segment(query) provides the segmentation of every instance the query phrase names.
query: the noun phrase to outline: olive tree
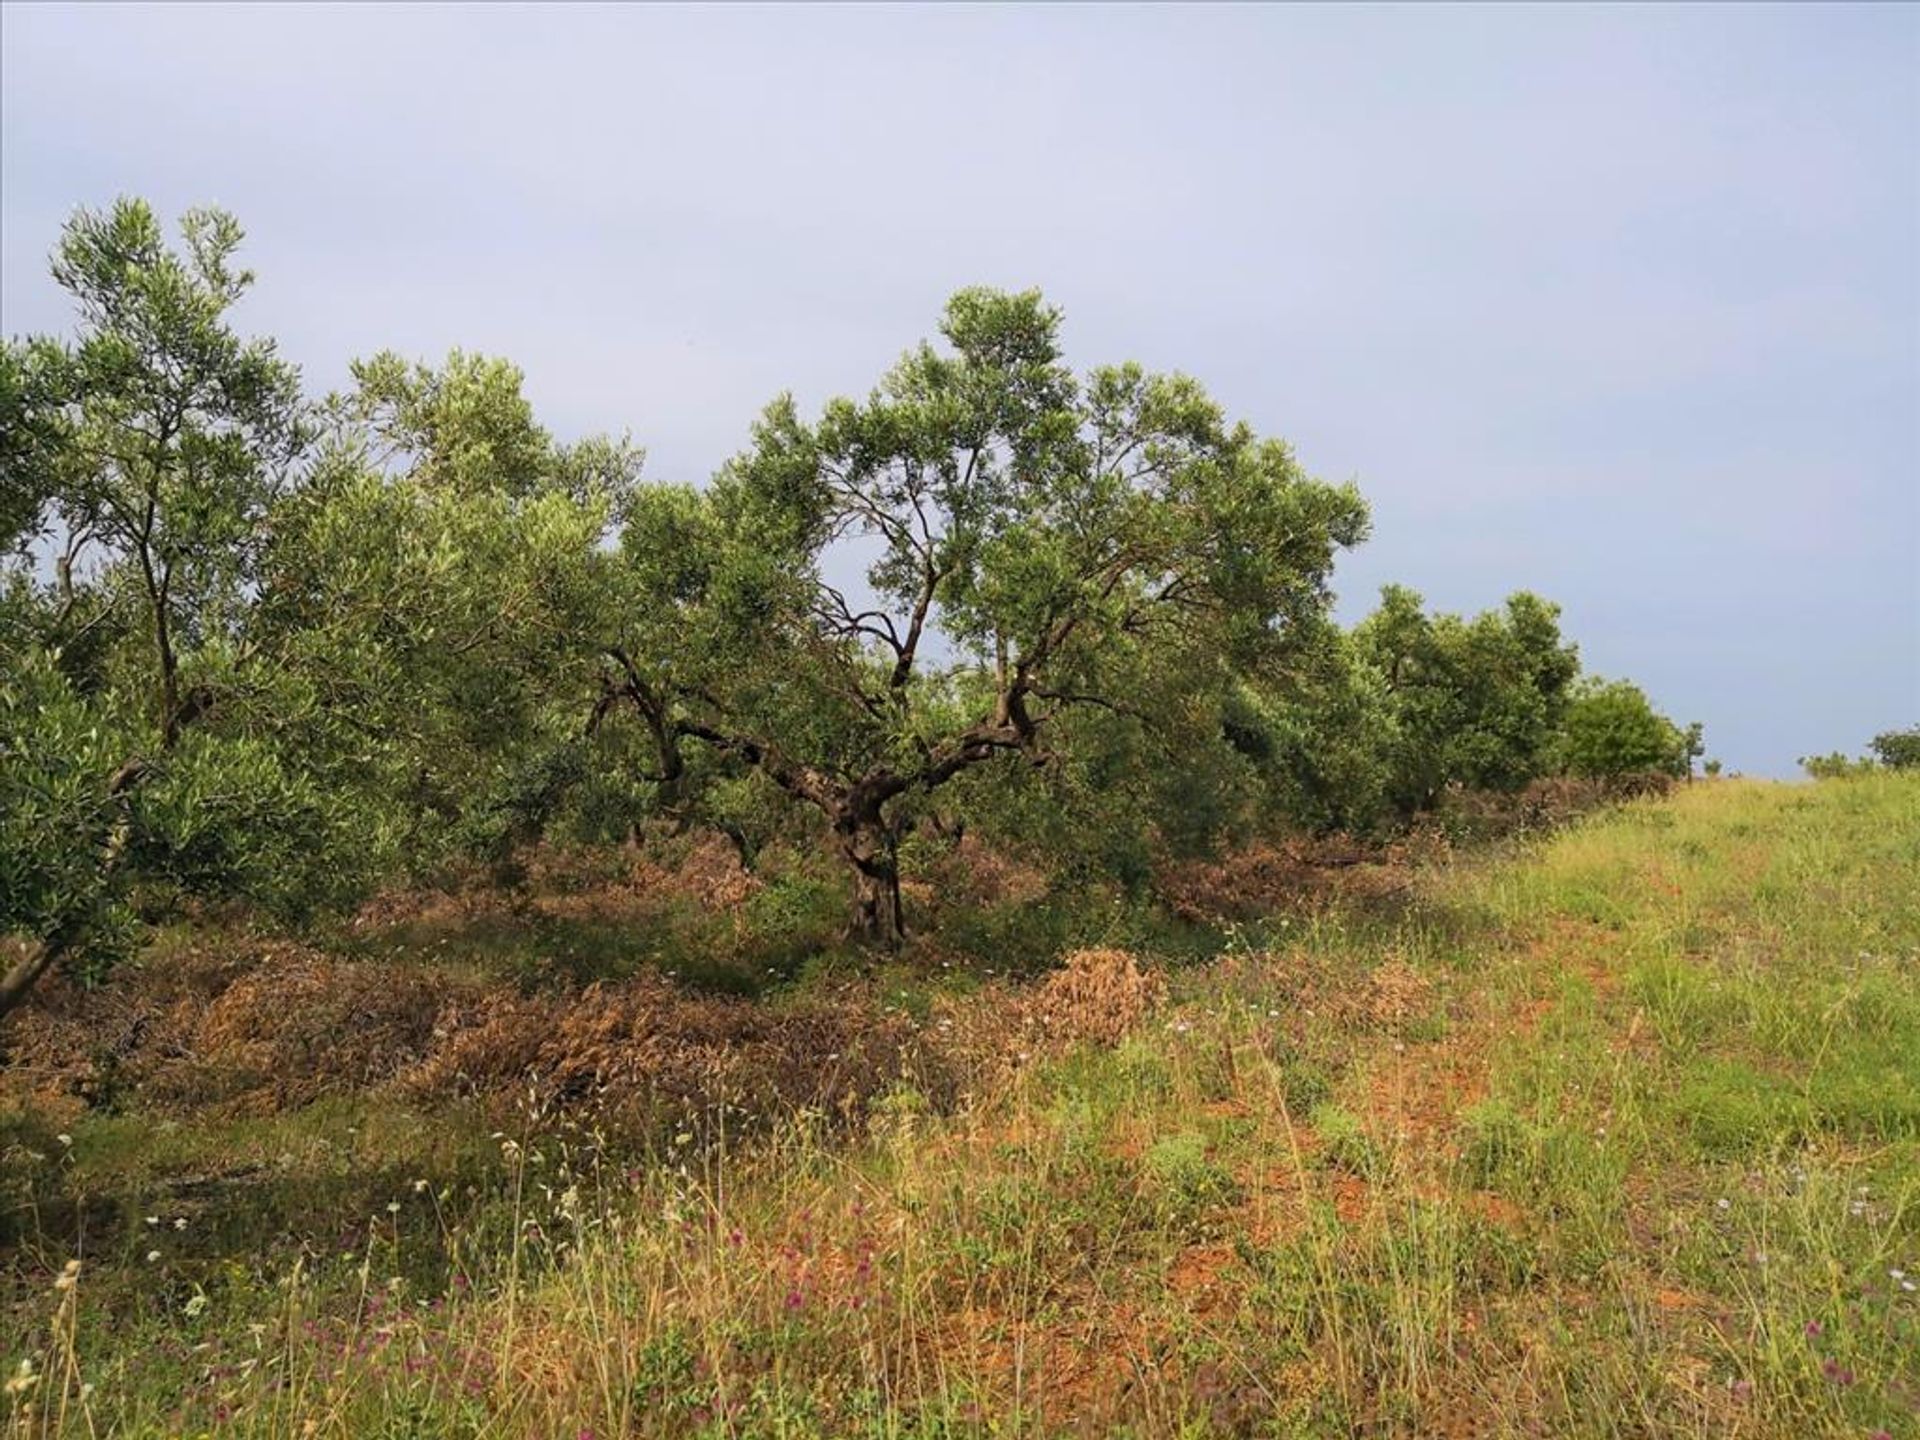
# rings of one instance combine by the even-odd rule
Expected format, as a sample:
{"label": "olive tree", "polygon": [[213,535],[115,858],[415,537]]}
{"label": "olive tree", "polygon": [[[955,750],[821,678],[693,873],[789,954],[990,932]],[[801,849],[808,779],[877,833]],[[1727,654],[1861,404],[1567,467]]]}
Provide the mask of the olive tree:
{"label": "olive tree", "polygon": [[0,598],[0,930],[25,944],[0,986],[1,1015],[62,959],[102,961],[125,933],[130,895],[233,894],[291,914],[344,900],[381,875],[457,850],[503,856],[539,829],[586,764],[576,696],[593,681],[590,636],[605,586],[606,547],[640,457],[625,440],[560,445],[534,422],[511,365],[457,354],[438,370],[380,355],[355,367],[355,390],[321,408],[302,402],[297,374],[266,341],[239,338],[227,316],[252,279],[233,262],[241,230],[220,212],[189,212],[174,251],[147,206],[131,200],[69,223],[53,271],[77,302],[77,336],[9,344],[0,374],[8,558]]}
{"label": "olive tree", "polygon": [[46,970],[99,935],[133,869],[196,871],[270,845],[244,823],[271,813],[313,815],[312,801],[254,737],[211,749],[189,737],[254,655],[247,632],[268,531],[266,517],[306,440],[297,374],[267,342],[237,336],[226,318],[253,278],[234,263],[241,230],[221,211],[189,211],[181,223],[182,249],[169,249],[157,218],[143,202],[125,200],[102,212],[80,211],[65,229],[51,267],[79,314],[75,337],[10,343],[0,373],[0,403],[7,411],[5,519],[9,542],[0,637],[7,649],[0,695],[0,805],[7,817],[0,931],[25,938],[26,951],[0,978],[0,1015],[16,1006]]}
{"label": "olive tree", "polygon": [[1876,735],[1869,743],[1869,747],[1880,764],[1890,769],[1909,769],[1920,768],[1920,725],[1900,730],[1889,730]]}
{"label": "olive tree", "polygon": [[1266,802],[1274,821],[1315,832],[1371,830],[1386,814],[1397,730],[1385,677],[1364,661],[1355,635],[1329,622],[1304,635],[1294,654],[1264,668],[1239,690],[1228,718],[1227,738],[1234,747],[1253,758],[1264,783]]}
{"label": "olive tree", "polygon": [[1545,772],[1579,667],[1577,649],[1561,637],[1557,607],[1529,593],[1517,592],[1499,609],[1468,619],[1450,614],[1428,615],[1418,594],[1402,586],[1387,586],[1378,609],[1356,628],[1354,639],[1362,657],[1381,677],[1391,718],[1388,792],[1403,817],[1432,808],[1447,785],[1510,791]]}
{"label": "olive tree", "polygon": [[578,698],[595,683],[593,637],[602,610],[614,528],[640,466],[640,453],[624,439],[561,444],[534,421],[518,369],[503,361],[454,352],[441,367],[411,364],[385,353],[354,365],[355,388],[328,405],[329,425],[304,486],[277,511],[276,564],[262,602],[263,618],[328,698],[327,711],[353,732],[352,774],[335,776],[336,786],[388,808],[400,861],[417,873],[455,855],[490,857],[511,874],[518,846],[540,835],[591,764]]}
{"label": "olive tree", "polygon": [[1561,762],[1570,773],[1590,778],[1614,781],[1638,774],[1682,775],[1688,772],[1701,740],[1698,725],[1683,729],[1657,711],[1639,687],[1627,681],[1603,681],[1594,676],[1578,688],[1567,711],[1561,745]]}
{"label": "olive tree", "polygon": [[1227,682],[1324,614],[1334,552],[1363,538],[1367,513],[1355,490],[1309,479],[1285,445],[1229,423],[1195,380],[1119,364],[1077,378],[1061,359],[1058,316],[1036,293],[959,292],[942,317],[943,348],[925,343],[908,353],[865,400],[835,399],[811,422],[790,397],[776,400],[758,421],[751,446],[704,487],[643,486],[633,494],[604,701],[635,715],[653,741],[662,777],[680,773],[691,744],[753,769],[821,820],[823,838],[853,877],[852,932],[885,944],[902,936],[897,849],[905,827],[936,791],[975,766],[1047,763],[1050,736],[1073,711],[1093,707],[1173,730]]}

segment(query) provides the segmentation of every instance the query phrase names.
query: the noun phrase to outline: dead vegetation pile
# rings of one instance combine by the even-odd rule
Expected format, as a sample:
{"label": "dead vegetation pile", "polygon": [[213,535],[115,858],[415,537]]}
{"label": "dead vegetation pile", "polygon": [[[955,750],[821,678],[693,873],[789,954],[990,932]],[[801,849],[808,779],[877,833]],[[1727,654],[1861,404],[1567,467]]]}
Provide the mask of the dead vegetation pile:
{"label": "dead vegetation pile", "polygon": [[517,883],[503,886],[495,873],[481,865],[448,875],[438,886],[400,888],[376,895],[357,910],[350,928],[357,933],[452,927],[494,916],[587,917],[607,923],[643,923],[682,910],[715,914],[735,911],[764,886],[760,876],[743,868],[738,852],[723,834],[702,830],[666,841],[609,852],[569,850],[555,846],[532,846],[519,864]]}
{"label": "dead vegetation pile", "polygon": [[142,1087],[144,1099],[170,1109],[212,1109],[227,1113],[266,1114],[306,1106],[326,1094],[375,1088],[430,1044],[448,983],[423,967],[348,961],[296,949],[263,958],[259,967],[239,977],[193,1017],[175,1016],[174,1034],[185,1042],[149,1059]]}
{"label": "dead vegetation pile", "polygon": [[991,1084],[1025,1059],[1083,1043],[1115,1045],[1165,1001],[1165,979],[1122,950],[1079,950],[1038,986],[994,985],[963,998],[940,1000],[927,1024],[885,1002],[873,983],[853,982],[768,1001],[690,993],[658,974],[536,994],[411,963],[335,957],[292,944],[256,942],[224,951],[192,950],[132,969],[99,993],[55,983],[1,1030],[0,1100],[52,1115],[131,1104],[156,1114],[263,1115],[301,1108],[331,1094],[383,1092],[418,1103],[463,1098],[506,1116],[527,1106],[589,1114],[611,1127],[639,1130],[704,1116],[769,1117],[805,1110],[851,1119],[878,1095],[905,1082],[938,1107]]}
{"label": "dead vegetation pile", "polygon": [[[1078,950],[1037,985],[991,984],[966,997],[939,997],[926,1024],[886,1002],[876,983],[855,981],[767,1000],[697,993],[654,971],[592,983],[441,960],[442,935],[486,933],[493,911],[531,905],[547,916],[580,915],[644,936],[647,916],[694,909],[725,927],[766,887],[722,836],[710,834],[608,856],[535,851],[524,884],[511,894],[476,877],[446,890],[382,897],[350,925],[360,956],[342,955],[233,928],[173,932],[95,991],[58,979],[0,1028],[0,1102],[54,1115],[90,1109],[134,1109],[164,1115],[265,1115],[301,1108],[330,1095],[383,1091],[412,1101],[477,1100],[486,1107],[540,1103],[639,1124],[727,1107],[763,1116],[803,1109],[846,1115],[903,1081],[939,1104],[985,1088],[1027,1058],[1080,1044],[1117,1045],[1165,1002],[1165,979],[1122,949]],[[1409,884],[1415,848],[1368,848],[1337,838],[1254,846],[1219,860],[1167,866],[1162,890],[1178,913],[1203,922],[1249,918],[1307,905],[1392,895]],[[1028,904],[1045,898],[1047,875],[967,836],[937,847],[924,866],[942,909]],[[1382,989],[1380,1023],[1418,1007],[1424,997],[1397,998]],[[922,944],[920,960],[933,965],[938,945]],[[517,929],[539,947],[540,928]]]}
{"label": "dead vegetation pile", "polygon": [[960,911],[998,906],[1031,904],[1045,897],[1051,885],[1046,870],[996,848],[967,833],[951,844],[936,846],[916,868],[915,876],[901,880],[906,901],[919,910]]}
{"label": "dead vegetation pile", "polygon": [[1402,1034],[1419,1022],[1435,1018],[1445,999],[1429,976],[1397,954],[1390,954],[1374,967],[1331,967],[1314,951],[1303,947],[1240,953],[1216,960],[1210,973],[1223,991],[1255,991],[1286,996],[1288,1026],[1300,1031]]}
{"label": "dead vegetation pile", "polygon": [[1414,863],[1425,858],[1420,847],[1431,848],[1431,841],[1390,846],[1365,845],[1345,837],[1300,838],[1281,843],[1257,842],[1216,859],[1180,861],[1163,865],[1156,874],[1156,888],[1171,909],[1182,918],[1195,923],[1238,922],[1342,904],[1365,904],[1389,900],[1410,888]]}
{"label": "dead vegetation pile", "polygon": [[[393,963],[327,957],[291,946],[256,949],[252,964],[129,973],[100,993],[54,984],[0,1031],[0,1103],[59,1118],[94,1108],[136,1107],[147,1114],[261,1116],[304,1107],[327,1095],[381,1091],[415,1102],[470,1098],[503,1117],[529,1105],[587,1113],[612,1128],[639,1130],[726,1110],[736,1121],[808,1111],[851,1119],[873,1098],[904,1081],[941,1106],[1008,1060],[1029,1031],[1025,999],[997,991],[968,1027],[922,1026],[863,983],[772,1002],[692,994],[657,976],[536,994]],[[1040,1010],[1043,1036],[1097,1031],[1103,1014],[1089,999],[1054,996]]]}
{"label": "dead vegetation pile", "polygon": [[870,991],[855,987],[786,1004],[686,994],[659,977],[647,976],[617,985],[596,984],[578,993],[527,996],[490,992],[450,1005],[437,1018],[432,1046],[397,1078],[396,1089],[413,1098],[472,1096],[496,1104],[589,1109],[602,1118],[633,1125],[664,1116],[698,1116],[723,1105],[736,1113],[758,1117],[802,1109],[848,1115],[909,1072],[927,1069],[910,1017],[878,1007]]}
{"label": "dead vegetation pile", "polygon": [[1074,952],[1023,1001],[1026,1022],[1049,1048],[1065,1049],[1081,1043],[1116,1046],[1165,1001],[1167,988],[1163,975],[1143,968],[1131,953],[1115,949],[1090,949]]}
{"label": "dead vegetation pile", "polygon": [[1454,787],[1443,796],[1435,814],[1426,823],[1461,841],[1480,842],[1551,831],[1618,801],[1666,795],[1677,782],[1671,775],[1648,771],[1601,779],[1564,776],[1539,777],[1513,793]]}
{"label": "dead vegetation pile", "polygon": [[60,1115],[90,1108],[117,1109],[132,1101],[163,1113],[267,1114],[308,1104],[326,1094],[370,1088],[392,1076],[430,1040],[436,1014],[460,979],[418,967],[346,961],[300,945],[242,937],[216,946],[163,945],[95,991],[56,977],[0,1030],[0,1100]]}

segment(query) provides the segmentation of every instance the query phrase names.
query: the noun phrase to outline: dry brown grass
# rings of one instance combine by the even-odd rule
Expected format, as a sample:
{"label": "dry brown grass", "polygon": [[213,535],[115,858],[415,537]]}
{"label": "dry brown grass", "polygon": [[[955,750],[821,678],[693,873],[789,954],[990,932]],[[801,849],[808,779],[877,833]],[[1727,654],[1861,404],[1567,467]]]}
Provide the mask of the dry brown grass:
{"label": "dry brown grass", "polygon": [[488,917],[511,914],[640,922],[683,908],[718,913],[735,910],[763,886],[762,878],[743,869],[737,853],[723,834],[703,831],[606,852],[578,852],[551,846],[533,847],[522,860],[523,880],[516,890],[502,889],[493,873],[478,865],[450,875],[442,886],[394,889],[373,897],[357,910],[351,928],[362,933],[408,927],[454,927]]}
{"label": "dry brown grass", "polygon": [[902,887],[909,904],[936,910],[941,908],[962,909],[1033,903],[1046,895],[1050,882],[1045,870],[998,850],[970,834],[933,854],[910,880],[903,880]]}
{"label": "dry brown grass", "polygon": [[1639,772],[1609,779],[1556,776],[1540,778],[1511,793],[1454,788],[1444,795],[1433,820],[1462,836],[1483,840],[1556,829],[1619,800],[1664,795],[1677,783],[1673,777],[1657,772]]}

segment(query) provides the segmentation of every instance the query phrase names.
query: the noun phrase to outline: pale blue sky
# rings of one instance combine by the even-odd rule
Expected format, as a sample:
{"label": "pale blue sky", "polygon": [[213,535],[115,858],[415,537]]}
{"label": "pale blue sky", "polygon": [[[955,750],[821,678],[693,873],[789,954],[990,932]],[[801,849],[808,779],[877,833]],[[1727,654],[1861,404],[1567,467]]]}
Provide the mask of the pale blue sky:
{"label": "pale blue sky", "polygon": [[1069,353],[1081,365],[1125,357],[1198,374],[1234,413],[1290,440],[1317,474],[1358,480],[1375,508],[1376,538],[1340,567],[1341,613],[1357,617],[1385,580],[1410,582],[1443,607],[1477,609],[1524,585],[1560,601],[1590,668],[1635,677],[1733,766],[1766,774],[1920,716],[1920,11],[1907,6],[765,9],[8,5],[0,10],[0,329],[18,333],[66,326],[44,258],[70,208],[142,193],[168,212],[213,201],[241,216],[260,283],[244,320],[278,337],[318,391],[341,381],[348,358],[386,347],[433,358],[456,346],[505,354],[523,366],[541,418],[563,434],[630,428],[658,477],[701,478],[738,447],[768,397],[863,391],[961,284],[1040,285],[1066,310]]}

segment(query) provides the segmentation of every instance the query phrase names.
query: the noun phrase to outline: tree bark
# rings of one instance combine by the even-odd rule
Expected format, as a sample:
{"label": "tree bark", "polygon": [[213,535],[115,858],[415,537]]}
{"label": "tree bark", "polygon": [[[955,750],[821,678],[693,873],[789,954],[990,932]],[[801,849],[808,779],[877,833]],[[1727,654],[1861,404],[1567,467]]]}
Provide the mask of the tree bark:
{"label": "tree bark", "polygon": [[897,856],[897,839],[891,827],[877,815],[842,814],[833,821],[838,851],[852,871],[853,887],[848,936],[864,944],[893,950],[903,941],[905,933]]}
{"label": "tree bark", "polygon": [[0,976],[0,1021],[24,1001],[43,975],[57,963],[72,945],[63,933],[35,943],[26,955]]}

